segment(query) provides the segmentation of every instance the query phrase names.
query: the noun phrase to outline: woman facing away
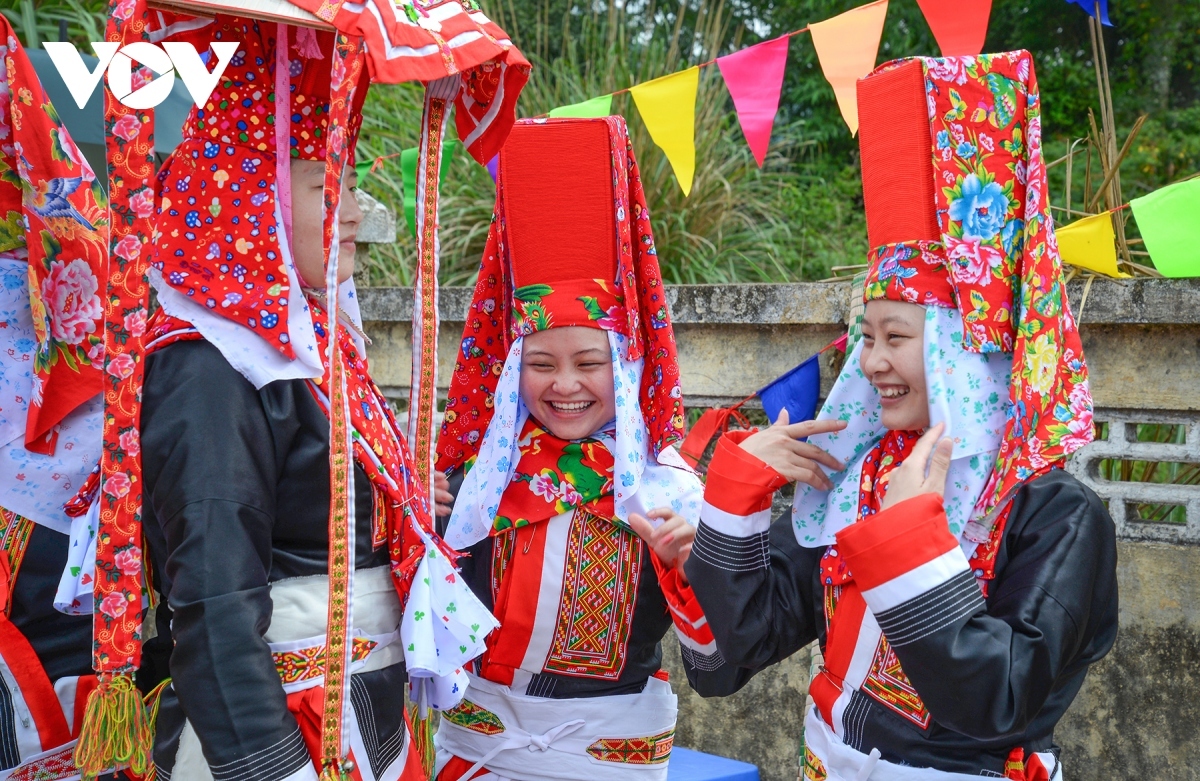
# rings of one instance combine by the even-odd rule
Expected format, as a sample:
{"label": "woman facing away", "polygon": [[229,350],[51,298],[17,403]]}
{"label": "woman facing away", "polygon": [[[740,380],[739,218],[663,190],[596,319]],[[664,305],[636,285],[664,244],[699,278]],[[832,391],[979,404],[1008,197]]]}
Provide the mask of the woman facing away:
{"label": "woman facing away", "polygon": [[[1052,733],[1093,665],[1111,649],[1118,628],[1114,527],[1100,499],[1061,468],[1066,456],[1092,439],[1091,400],[1080,339],[1069,310],[1048,208],[1040,139],[1040,102],[1029,53],[905,60],[884,65],[859,83],[860,138],[870,251],[862,332],[817,420],[724,435],[710,464],[701,521],[686,570],[726,664],[740,670],[732,688],[817,639],[825,658],[809,687],[815,706],[805,716],[803,778],[815,781],[1005,778],[1047,781],[1064,777]],[[770,522],[771,495],[788,481],[798,481],[792,516]]]}
{"label": "woman facing away", "polygon": [[501,623],[473,668],[465,702],[444,716],[437,735],[439,780],[546,781],[665,778],[674,734],[677,700],[661,668],[661,640],[674,624],[690,683],[706,693],[721,690],[727,670],[677,565],[691,542],[701,500],[701,481],[674,449],[684,422],[673,334],[640,180],[622,118],[518,121],[501,153],[495,215],[449,394],[437,465],[458,487],[438,500],[453,504],[444,539],[463,553],[460,574]]}

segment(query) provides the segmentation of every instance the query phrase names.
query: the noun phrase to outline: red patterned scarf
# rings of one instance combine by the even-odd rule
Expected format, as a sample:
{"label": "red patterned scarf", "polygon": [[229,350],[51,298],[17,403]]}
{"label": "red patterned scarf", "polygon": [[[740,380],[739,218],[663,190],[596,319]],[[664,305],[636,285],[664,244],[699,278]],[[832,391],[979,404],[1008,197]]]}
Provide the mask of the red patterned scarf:
{"label": "red patterned scarf", "polygon": [[612,520],[615,516],[613,493],[614,456],[602,440],[592,437],[571,441],[558,438],[530,417],[523,428],[519,444],[521,456],[513,475],[502,497],[492,531],[493,535],[517,528],[542,522],[575,508],[581,508],[598,517]]}

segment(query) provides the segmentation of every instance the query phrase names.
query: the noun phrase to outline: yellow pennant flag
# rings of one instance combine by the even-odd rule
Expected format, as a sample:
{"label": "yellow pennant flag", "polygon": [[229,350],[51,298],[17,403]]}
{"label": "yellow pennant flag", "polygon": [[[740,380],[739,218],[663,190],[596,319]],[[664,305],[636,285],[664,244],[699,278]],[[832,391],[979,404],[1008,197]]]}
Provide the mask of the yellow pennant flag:
{"label": "yellow pennant flag", "polygon": [[856,8],[824,21],[810,24],[809,29],[824,76],[833,88],[842,115],[852,134],[857,134],[858,120],[856,86],[857,80],[867,75],[874,69],[888,6],[887,0]]}
{"label": "yellow pennant flag", "polygon": [[695,124],[695,103],[698,85],[699,68],[694,66],[686,70],[631,87],[630,92],[653,140],[665,153],[685,196],[689,194],[693,183],[695,164],[694,128]]}
{"label": "yellow pennant flag", "polygon": [[1061,259],[1066,263],[1110,277],[1129,277],[1118,270],[1115,243],[1115,236],[1110,213],[1106,212],[1101,214],[1090,216],[1055,230]]}

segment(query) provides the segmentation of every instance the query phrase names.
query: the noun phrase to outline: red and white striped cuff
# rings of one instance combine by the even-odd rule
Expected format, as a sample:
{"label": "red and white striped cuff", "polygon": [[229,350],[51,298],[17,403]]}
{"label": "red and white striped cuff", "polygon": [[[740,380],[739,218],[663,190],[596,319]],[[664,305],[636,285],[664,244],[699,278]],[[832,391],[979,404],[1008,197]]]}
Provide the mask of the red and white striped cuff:
{"label": "red and white striped cuff", "polygon": [[703,611],[691,587],[683,582],[678,569],[665,567],[656,556],[652,556],[660,587],[667,603],[676,632],[682,644],[703,655],[711,655],[716,649],[714,637]]}
{"label": "red and white striped cuff", "polygon": [[949,531],[941,496],[929,493],[903,501],[839,532],[837,542],[864,600],[893,646],[910,644],[971,615],[984,606],[983,598],[957,540]]}

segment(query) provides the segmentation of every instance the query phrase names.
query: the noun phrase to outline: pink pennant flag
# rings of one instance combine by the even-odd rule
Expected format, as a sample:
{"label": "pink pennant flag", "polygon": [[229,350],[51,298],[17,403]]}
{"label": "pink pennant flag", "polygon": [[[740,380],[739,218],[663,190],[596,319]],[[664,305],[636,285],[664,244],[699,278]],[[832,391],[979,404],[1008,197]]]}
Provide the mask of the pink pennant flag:
{"label": "pink pennant flag", "polygon": [[716,59],[718,66],[733,99],[743,133],[759,167],[763,165],[779,103],[788,50],[788,36],[785,35],[738,51]]}
{"label": "pink pennant flag", "polygon": [[980,54],[983,49],[993,0],[918,0],[918,4],[932,31],[944,57]]}

